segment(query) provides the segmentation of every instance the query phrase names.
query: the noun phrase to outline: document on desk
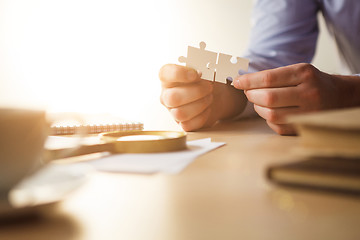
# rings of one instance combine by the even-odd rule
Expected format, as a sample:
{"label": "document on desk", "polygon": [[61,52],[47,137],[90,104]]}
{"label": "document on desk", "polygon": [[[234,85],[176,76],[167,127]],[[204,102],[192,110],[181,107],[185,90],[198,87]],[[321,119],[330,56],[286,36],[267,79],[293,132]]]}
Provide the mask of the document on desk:
{"label": "document on desk", "polygon": [[120,172],[143,173],[155,173],[160,172],[170,174],[175,174],[180,172],[199,156],[224,145],[224,142],[211,142],[211,138],[207,138],[203,139],[197,140],[187,142],[188,149],[174,152],[157,153],[127,154],[117,154],[90,161],[89,163],[94,166],[97,170],[111,172]]}

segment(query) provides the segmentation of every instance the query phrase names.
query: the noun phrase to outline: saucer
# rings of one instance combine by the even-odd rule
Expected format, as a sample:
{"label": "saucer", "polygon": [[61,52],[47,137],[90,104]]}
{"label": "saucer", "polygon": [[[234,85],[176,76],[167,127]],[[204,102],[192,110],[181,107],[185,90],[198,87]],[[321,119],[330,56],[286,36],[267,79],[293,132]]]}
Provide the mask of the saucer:
{"label": "saucer", "polygon": [[93,172],[93,168],[87,164],[82,163],[72,164],[49,163],[31,175],[24,179],[7,193],[0,197],[0,219],[25,215],[36,212],[42,208],[55,206],[54,205],[62,200],[73,191],[82,186],[88,179],[91,172]]}

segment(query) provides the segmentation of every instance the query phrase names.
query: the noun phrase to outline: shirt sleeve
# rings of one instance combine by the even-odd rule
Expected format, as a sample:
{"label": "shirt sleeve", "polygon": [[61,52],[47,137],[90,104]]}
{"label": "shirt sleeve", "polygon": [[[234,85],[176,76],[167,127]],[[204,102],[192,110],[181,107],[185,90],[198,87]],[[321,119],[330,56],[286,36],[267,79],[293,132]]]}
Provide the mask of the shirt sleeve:
{"label": "shirt sleeve", "polygon": [[318,27],[317,14],[319,10],[318,1],[314,0],[256,0],[254,5],[252,17],[252,26],[249,46],[245,54],[246,58],[250,59],[249,72],[254,72],[283,66],[303,62],[310,63],[314,55],[319,31]]}
{"label": "shirt sleeve", "polygon": [[[317,14],[320,8],[316,0],[256,0],[254,6],[252,16],[252,26],[249,46],[244,56],[250,60],[248,72],[253,72],[280,67],[297,63],[304,62],[310,63],[315,53],[317,39],[319,32]],[[252,103],[248,102],[244,111],[233,119],[235,119],[257,116]],[[238,72],[241,74],[244,72]]]}

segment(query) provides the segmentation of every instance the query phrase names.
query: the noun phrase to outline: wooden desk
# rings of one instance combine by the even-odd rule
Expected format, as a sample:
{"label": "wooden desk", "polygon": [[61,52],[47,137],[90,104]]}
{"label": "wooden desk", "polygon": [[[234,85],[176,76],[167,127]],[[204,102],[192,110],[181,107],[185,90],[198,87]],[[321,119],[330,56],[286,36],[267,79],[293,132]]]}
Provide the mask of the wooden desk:
{"label": "wooden desk", "polygon": [[263,120],[257,119],[219,125],[213,129],[189,134],[189,139],[210,137],[215,141],[225,141],[227,145],[200,157],[181,173],[177,175],[165,175],[161,174],[149,175],[96,173],[84,187],[70,196],[58,206],[57,213],[49,210],[50,215],[43,218],[27,220],[19,223],[0,225],[0,239],[70,239],[93,240],[121,239],[130,240],[150,240],[247,239],[301,240],[306,239],[360,239],[360,198],[352,196],[338,195],[327,193],[281,188],[269,184],[264,176],[264,170],[267,164],[282,161],[294,160],[291,150],[298,141],[297,137],[278,136],[269,129]]}

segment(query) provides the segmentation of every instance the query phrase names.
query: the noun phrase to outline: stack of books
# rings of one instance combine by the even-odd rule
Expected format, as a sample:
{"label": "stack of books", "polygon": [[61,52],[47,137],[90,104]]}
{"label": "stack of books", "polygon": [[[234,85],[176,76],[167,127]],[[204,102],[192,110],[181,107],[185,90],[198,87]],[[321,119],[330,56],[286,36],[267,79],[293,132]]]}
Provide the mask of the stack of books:
{"label": "stack of books", "polygon": [[289,122],[295,125],[300,138],[300,145],[297,150],[302,153],[298,158],[292,162],[284,164],[276,164],[269,166],[266,171],[266,175],[269,180],[277,184],[340,191],[360,193],[360,107],[340,110],[330,111],[300,115],[289,118]]}

